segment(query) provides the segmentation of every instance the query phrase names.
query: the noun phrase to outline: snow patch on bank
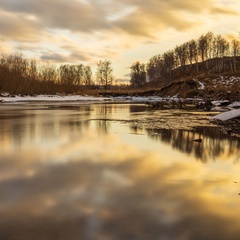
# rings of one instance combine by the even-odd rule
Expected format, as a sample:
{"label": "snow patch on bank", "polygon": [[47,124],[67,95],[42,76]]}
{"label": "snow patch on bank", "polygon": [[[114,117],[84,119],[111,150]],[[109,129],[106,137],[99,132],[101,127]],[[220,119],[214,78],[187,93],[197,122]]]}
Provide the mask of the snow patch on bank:
{"label": "snow patch on bank", "polygon": [[[111,96],[107,97],[97,97],[89,96],[71,95],[67,96],[55,95],[47,95],[27,96],[17,96],[19,95],[13,96],[4,96],[1,94],[0,102],[4,102],[8,103],[13,102],[49,102],[80,101],[125,101],[136,102],[140,103],[140,102],[144,103],[151,102],[156,102],[172,100],[178,101],[180,100],[176,96],[172,97],[168,97],[164,98],[156,96],[136,96],[132,97],[128,96],[121,96],[115,97]],[[184,99],[187,100],[194,100],[192,99]]]}
{"label": "snow patch on bank", "polygon": [[194,79],[193,80],[198,84],[198,88],[199,90],[203,90],[207,87],[210,86],[216,88],[218,88],[220,86],[224,87],[228,89],[234,86],[239,86],[240,82],[240,77],[236,76],[220,76],[214,79],[212,79],[206,78],[202,80]]}
{"label": "snow patch on bank", "polygon": [[225,76],[226,77],[222,76],[217,77],[219,78],[213,79],[212,78],[211,82],[214,87],[220,86],[218,85],[224,86],[228,88],[232,87],[233,86],[237,86],[240,82],[240,77],[232,76],[231,77]]}
{"label": "snow patch on bank", "polygon": [[217,115],[211,118],[214,120],[218,120],[225,121],[236,118],[240,117],[240,109],[233,109],[235,110],[228,111]]}
{"label": "snow patch on bank", "polygon": [[205,88],[205,87],[204,83],[196,79],[192,79],[196,82],[201,86],[197,88],[200,90],[204,90]]}
{"label": "snow patch on bank", "polygon": [[62,101],[103,101],[107,100],[107,98],[101,97],[84,96],[76,95],[64,96],[56,95],[39,95],[35,96],[20,96],[6,97],[2,97],[1,100],[3,102],[31,102],[40,101],[38,102],[45,101],[49,102]]}

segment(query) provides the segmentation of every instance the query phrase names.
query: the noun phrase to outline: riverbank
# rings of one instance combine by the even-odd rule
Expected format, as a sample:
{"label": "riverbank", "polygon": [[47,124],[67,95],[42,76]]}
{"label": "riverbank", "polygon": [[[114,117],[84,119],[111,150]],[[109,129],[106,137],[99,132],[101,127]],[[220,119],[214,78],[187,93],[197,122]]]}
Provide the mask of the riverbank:
{"label": "riverbank", "polygon": [[[205,111],[201,109],[195,109],[196,102],[201,102],[203,99],[190,98],[182,100],[176,97],[163,98],[155,96],[142,96],[134,97],[124,96],[112,97],[114,96],[106,97],[101,97],[73,95],[62,96],[60,95],[48,95],[26,96],[5,96],[1,95],[0,101],[4,104],[9,103],[38,102],[57,102],[64,103],[68,102],[83,103],[104,102],[117,103],[122,102],[144,104],[148,105],[149,115],[147,118],[131,120],[130,124],[132,128],[161,129],[193,130],[197,127],[218,127],[226,134],[235,135],[240,137],[240,118],[233,119],[225,121],[215,120],[211,119],[222,111],[228,111],[228,106],[221,108],[221,104],[226,103],[223,101],[217,101],[213,102],[213,108],[209,111]],[[229,107],[239,107],[239,102],[234,102]],[[214,108],[215,105],[218,108]],[[187,103],[191,102],[191,104]]]}
{"label": "riverbank", "polygon": [[227,121],[214,120],[212,121],[213,123],[214,124],[220,128],[224,133],[230,135],[234,135],[240,137],[240,118],[236,118],[236,119],[227,120]]}

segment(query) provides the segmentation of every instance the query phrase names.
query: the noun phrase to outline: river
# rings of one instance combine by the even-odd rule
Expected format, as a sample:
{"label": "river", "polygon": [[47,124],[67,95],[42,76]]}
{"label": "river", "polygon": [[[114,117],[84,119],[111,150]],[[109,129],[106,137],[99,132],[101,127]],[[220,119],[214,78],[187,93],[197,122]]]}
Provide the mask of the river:
{"label": "river", "polygon": [[[199,113],[194,113],[154,110],[143,104],[119,103],[81,103],[77,102],[59,103],[41,103],[12,103],[0,104],[0,239],[19,240],[81,239],[92,240],[135,240],[158,239],[162,240],[239,239],[240,233],[240,138],[223,134],[218,128],[206,124],[200,127],[193,126],[188,128],[172,127],[173,123],[187,122],[188,126],[198,119],[206,120],[209,116]],[[201,138],[202,142],[192,141]]]}

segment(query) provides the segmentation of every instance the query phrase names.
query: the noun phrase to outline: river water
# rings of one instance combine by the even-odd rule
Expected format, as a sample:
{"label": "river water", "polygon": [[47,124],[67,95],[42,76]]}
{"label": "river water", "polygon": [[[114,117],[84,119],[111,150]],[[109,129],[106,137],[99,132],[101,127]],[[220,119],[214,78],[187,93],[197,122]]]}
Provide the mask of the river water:
{"label": "river water", "polygon": [[[216,128],[208,126],[186,130],[166,128],[145,127],[136,123],[145,122],[157,115],[156,121],[161,122],[161,111],[152,110],[143,104],[115,104],[107,103],[97,104],[91,103],[82,104],[76,103],[32,103],[0,104],[0,239],[19,240],[43,240],[58,239],[77,240],[81,239],[92,240],[113,240],[158,239],[162,240],[209,239],[213,240],[240,239],[240,140],[233,136],[224,135]],[[165,110],[164,115],[172,119],[175,113]],[[192,141],[198,138],[204,139],[201,143]],[[189,119],[185,112],[185,120]]]}

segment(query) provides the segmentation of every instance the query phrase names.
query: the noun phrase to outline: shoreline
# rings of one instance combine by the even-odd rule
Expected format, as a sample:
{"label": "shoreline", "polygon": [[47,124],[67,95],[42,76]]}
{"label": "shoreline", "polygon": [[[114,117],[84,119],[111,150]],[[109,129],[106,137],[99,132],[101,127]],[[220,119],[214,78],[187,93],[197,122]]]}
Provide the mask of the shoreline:
{"label": "shoreline", "polygon": [[[56,103],[60,104],[63,103],[96,104],[102,103],[111,104],[132,104],[130,103],[139,104],[147,104],[154,113],[154,117],[149,116],[147,119],[137,119],[130,122],[133,127],[159,129],[168,129],[193,130],[197,127],[211,126],[220,128],[223,133],[240,137],[240,118],[235,118],[230,120],[224,121],[211,118],[222,112],[227,112],[229,108],[218,108],[207,111],[196,109],[192,106],[186,105],[186,108],[180,109],[175,106],[170,105],[164,108],[155,108],[153,103],[169,103],[172,101],[176,101],[180,100],[176,97],[163,98],[155,96],[139,97],[100,97],[73,95],[66,96],[54,95],[40,95],[36,96],[17,96],[13,97],[7,96],[1,96],[0,101],[3,105],[7,104],[36,103]],[[183,99],[186,101],[199,101],[202,99],[196,99]],[[168,115],[164,115],[167,111]],[[237,106],[240,104],[237,101]]]}
{"label": "shoreline", "polygon": [[234,119],[228,120],[226,121],[214,120],[213,123],[214,124],[221,129],[221,131],[228,135],[232,135],[236,136],[240,138],[240,118],[236,118]]}

